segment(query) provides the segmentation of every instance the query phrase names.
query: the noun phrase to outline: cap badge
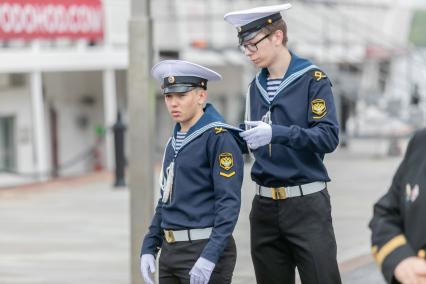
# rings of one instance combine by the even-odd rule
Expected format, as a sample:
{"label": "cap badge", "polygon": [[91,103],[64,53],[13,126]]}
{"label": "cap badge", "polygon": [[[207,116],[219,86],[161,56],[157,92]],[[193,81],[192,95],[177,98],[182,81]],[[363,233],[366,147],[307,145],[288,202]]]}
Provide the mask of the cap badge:
{"label": "cap badge", "polygon": [[242,28],[241,27],[237,27],[237,31],[240,32],[241,32]]}
{"label": "cap badge", "polygon": [[272,19],[268,19],[267,22],[268,24],[272,24]]}
{"label": "cap badge", "polygon": [[168,82],[171,84],[173,84],[175,81],[175,77],[173,76],[169,76],[168,78]]}
{"label": "cap badge", "polygon": [[204,87],[205,84],[203,80],[201,83],[202,88],[203,87]]}

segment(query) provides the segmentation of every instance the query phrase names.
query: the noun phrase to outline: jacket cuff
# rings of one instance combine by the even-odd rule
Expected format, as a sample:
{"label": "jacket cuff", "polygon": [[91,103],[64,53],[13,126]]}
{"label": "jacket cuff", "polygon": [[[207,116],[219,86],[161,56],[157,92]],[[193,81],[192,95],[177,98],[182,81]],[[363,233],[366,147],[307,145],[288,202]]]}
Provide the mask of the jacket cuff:
{"label": "jacket cuff", "polygon": [[271,143],[276,144],[285,144],[289,142],[290,138],[290,134],[291,128],[286,126],[278,125],[273,125],[275,124],[271,125],[272,131],[272,136]]}
{"label": "jacket cuff", "polygon": [[202,257],[214,263],[216,265],[219,259],[219,258],[223,251],[223,249],[217,246],[211,242],[211,239],[206,245],[202,253],[201,252],[201,257]]}
{"label": "jacket cuff", "polygon": [[394,272],[396,267],[400,262],[409,257],[416,255],[412,247],[408,244],[404,235],[398,235],[389,241],[381,247],[379,251],[375,255],[376,261],[380,266],[387,283],[397,283],[394,278]]}
{"label": "jacket cuff", "polygon": [[[144,254],[152,254],[156,258],[158,253],[160,249],[160,247],[154,243],[150,242],[149,240],[145,239],[142,244],[141,250],[140,253],[140,257]],[[161,246],[160,243],[159,245]]]}

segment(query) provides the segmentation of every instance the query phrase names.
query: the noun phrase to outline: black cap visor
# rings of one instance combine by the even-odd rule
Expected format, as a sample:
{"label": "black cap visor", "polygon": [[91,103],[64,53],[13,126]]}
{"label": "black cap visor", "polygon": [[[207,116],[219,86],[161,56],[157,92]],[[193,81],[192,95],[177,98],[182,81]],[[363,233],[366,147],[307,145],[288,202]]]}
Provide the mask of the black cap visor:
{"label": "black cap visor", "polygon": [[276,13],[251,22],[247,24],[242,26],[238,29],[238,33],[239,41],[240,44],[251,39],[255,37],[256,35],[262,28],[267,26],[281,19],[282,19],[282,17],[280,13]]}
{"label": "black cap visor", "polygon": [[241,45],[246,42],[252,39],[258,35],[261,31],[261,29],[258,30],[253,32],[251,32],[245,33],[240,35],[239,38],[239,44]]}
{"label": "black cap visor", "polygon": [[163,93],[163,94],[176,93],[185,93],[190,91],[196,88],[197,87],[189,84],[176,84],[174,85],[170,85],[162,89]]}

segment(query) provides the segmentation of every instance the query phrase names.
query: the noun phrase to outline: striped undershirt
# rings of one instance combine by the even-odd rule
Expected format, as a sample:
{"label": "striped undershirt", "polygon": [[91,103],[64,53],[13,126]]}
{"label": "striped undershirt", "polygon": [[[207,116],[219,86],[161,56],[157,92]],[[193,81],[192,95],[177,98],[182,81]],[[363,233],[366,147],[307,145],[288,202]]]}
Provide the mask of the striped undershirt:
{"label": "striped undershirt", "polygon": [[186,132],[182,132],[178,131],[176,135],[176,139],[175,150],[176,152],[179,151],[182,145],[183,141],[185,138],[187,133]]}
{"label": "striped undershirt", "polygon": [[276,95],[276,91],[281,83],[282,79],[282,78],[277,79],[273,79],[267,78],[267,88],[266,90],[268,94],[269,102],[270,103],[272,102]]}

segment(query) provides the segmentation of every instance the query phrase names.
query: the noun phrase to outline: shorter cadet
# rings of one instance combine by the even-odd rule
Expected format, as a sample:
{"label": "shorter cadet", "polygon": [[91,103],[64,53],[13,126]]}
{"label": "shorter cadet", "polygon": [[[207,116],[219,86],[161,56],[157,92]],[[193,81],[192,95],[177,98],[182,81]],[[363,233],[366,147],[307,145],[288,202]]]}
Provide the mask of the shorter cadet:
{"label": "shorter cadet", "polygon": [[243,173],[243,161],[238,139],[240,130],[225,123],[223,118],[210,103],[205,105],[207,97],[207,80],[221,80],[218,73],[197,64],[179,60],[165,60],[152,67],[152,75],[161,82],[167,108],[176,125],[172,136],[166,144],[160,179],[161,193],[149,231],[144,239],[141,252],[141,272],[146,283],[154,283],[151,273],[155,272],[155,257],[161,247],[159,263],[159,280],[161,284],[182,283],[200,284],[209,283],[231,283],[232,276],[236,261],[236,247],[232,235],[240,210],[240,202]]}

